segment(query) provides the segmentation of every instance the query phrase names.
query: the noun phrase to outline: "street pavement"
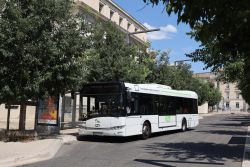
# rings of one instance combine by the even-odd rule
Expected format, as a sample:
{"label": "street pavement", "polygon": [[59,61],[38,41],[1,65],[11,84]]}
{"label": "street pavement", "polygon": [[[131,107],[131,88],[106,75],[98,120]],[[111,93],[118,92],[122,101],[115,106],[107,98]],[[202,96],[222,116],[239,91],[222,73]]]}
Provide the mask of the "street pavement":
{"label": "street pavement", "polygon": [[64,144],[53,159],[46,161],[25,165],[25,167],[109,167],[196,167],[212,166],[241,167],[247,130],[249,115],[243,114],[218,114],[220,115],[207,116],[200,120],[200,125],[194,129],[186,132],[172,131],[170,132],[154,134],[149,140],[142,140],[138,137],[121,138],[99,137],[100,138],[87,137],[79,138],[79,141]]}
{"label": "street pavement", "polygon": [[53,158],[54,156],[60,148],[60,147],[66,143],[69,143],[73,141],[76,141],[76,137],[71,134],[75,134],[77,129],[67,129],[65,130],[61,130],[61,134],[59,135],[52,136],[48,136],[42,139],[32,141],[18,142],[1,142],[0,140],[0,167],[10,167],[37,162],[47,160]]}

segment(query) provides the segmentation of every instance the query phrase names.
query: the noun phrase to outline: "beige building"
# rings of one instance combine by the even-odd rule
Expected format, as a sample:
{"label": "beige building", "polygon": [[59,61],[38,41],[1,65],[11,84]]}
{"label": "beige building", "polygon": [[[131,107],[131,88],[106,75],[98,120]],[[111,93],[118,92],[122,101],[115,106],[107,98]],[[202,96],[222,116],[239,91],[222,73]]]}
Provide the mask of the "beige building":
{"label": "beige building", "polygon": [[222,110],[241,111],[245,111],[247,110],[249,106],[248,105],[242,97],[240,90],[238,88],[236,83],[225,83],[217,81],[216,80],[216,75],[212,73],[208,72],[206,73],[198,73],[194,74],[194,77],[199,78],[203,80],[212,82],[220,91],[222,96],[218,107]]}
{"label": "beige building", "polygon": [[[87,20],[93,21],[96,19],[92,16],[88,14],[91,13],[96,16],[106,21],[110,20],[114,22],[125,34],[137,32],[148,30],[147,29],[143,24],[138,21],[119,6],[111,0],[75,0],[76,4],[81,7],[83,13],[84,13]],[[129,35],[129,41],[131,42],[135,42],[141,44],[147,44],[147,38],[146,33],[137,33],[139,34]]]}

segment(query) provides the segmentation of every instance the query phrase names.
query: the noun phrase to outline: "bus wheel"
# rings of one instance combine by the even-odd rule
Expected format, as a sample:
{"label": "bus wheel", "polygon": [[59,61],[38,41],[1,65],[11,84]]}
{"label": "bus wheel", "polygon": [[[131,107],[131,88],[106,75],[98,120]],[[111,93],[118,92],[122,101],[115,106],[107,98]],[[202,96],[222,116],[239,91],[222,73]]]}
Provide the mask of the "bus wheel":
{"label": "bus wheel", "polygon": [[187,129],[187,123],[185,118],[182,122],[181,131],[185,132]]}
{"label": "bus wheel", "polygon": [[142,139],[146,139],[150,137],[151,133],[151,128],[149,123],[148,122],[144,122],[142,129]]}

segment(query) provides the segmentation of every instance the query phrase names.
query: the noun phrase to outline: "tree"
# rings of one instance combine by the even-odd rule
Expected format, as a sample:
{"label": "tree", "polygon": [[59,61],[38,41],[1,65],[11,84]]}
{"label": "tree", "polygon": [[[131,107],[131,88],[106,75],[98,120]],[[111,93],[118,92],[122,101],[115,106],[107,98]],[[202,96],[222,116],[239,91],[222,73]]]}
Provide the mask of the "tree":
{"label": "tree", "polygon": [[152,72],[147,78],[148,82],[153,82],[170,86],[174,89],[179,89],[177,90],[185,89],[189,89],[190,87],[190,83],[192,79],[192,72],[190,69],[190,65],[183,63],[181,63],[175,67],[175,66],[170,65],[169,60],[169,55],[170,51],[165,52],[157,51],[151,51],[150,55],[151,54],[154,54],[153,58],[156,58],[156,61],[150,61],[152,62],[149,67]]}
{"label": "tree", "polygon": [[177,23],[181,22],[189,24],[192,30],[189,35],[201,43],[201,49],[197,49],[194,53],[188,55],[196,61],[203,61],[208,67],[212,67],[212,70],[216,72],[221,72],[221,68],[224,71],[222,75],[227,81],[238,81],[240,86],[239,87],[242,91],[243,97],[250,103],[250,99],[246,96],[250,91],[250,78],[248,70],[250,66],[250,60],[249,56],[250,52],[250,40],[248,37],[250,34],[250,27],[249,25],[250,15],[249,11],[250,7],[250,2],[246,0],[237,1],[235,0],[231,1],[223,0],[214,1],[204,0],[200,1],[196,0],[191,1],[183,0],[144,0],[144,2],[156,4],[157,5],[160,1],[166,6],[166,10],[169,15],[173,13],[177,14],[178,18]]}
{"label": "tree", "polygon": [[138,58],[143,57],[145,52],[137,46],[132,44],[127,44],[125,41],[125,34],[118,29],[114,23],[110,22],[102,22],[95,25],[91,36],[91,40],[93,44],[93,48],[87,51],[88,58],[87,61],[88,70],[87,79],[89,82],[106,81],[118,81],[122,80],[127,82],[140,83],[144,82],[145,79],[149,72],[149,69],[142,63],[138,61]]}
{"label": "tree", "polygon": [[155,61],[149,61],[152,63],[148,64],[148,66],[151,71],[152,71],[147,78],[147,81],[170,86],[174,89],[181,90],[190,90],[195,91],[198,95],[198,105],[202,105],[207,101],[209,106],[213,106],[219,103],[220,99],[221,99],[221,95],[218,89],[216,89],[212,83],[203,81],[196,78],[193,78],[193,73],[191,70],[191,66],[187,64],[183,63],[178,64],[176,67],[169,64],[169,52],[154,51],[150,51],[148,55],[152,55],[152,59],[155,59]]}
{"label": "tree", "polygon": [[209,89],[208,85],[203,81],[199,80],[201,79],[193,78],[192,82],[189,84],[191,84],[190,86],[190,90],[195,91],[198,95],[198,105],[201,105],[205,103],[206,102],[207,102],[208,97]]}
{"label": "tree", "polygon": [[73,2],[70,0],[18,0],[5,0],[4,6],[0,12],[0,102],[10,104],[21,104],[21,109],[19,129],[24,131],[25,127],[25,120],[26,102],[29,100],[36,100],[44,96],[51,95],[57,95],[68,90],[74,90],[82,82],[84,78],[83,74],[84,58],[83,52],[86,48],[86,27],[80,19],[72,16]]}

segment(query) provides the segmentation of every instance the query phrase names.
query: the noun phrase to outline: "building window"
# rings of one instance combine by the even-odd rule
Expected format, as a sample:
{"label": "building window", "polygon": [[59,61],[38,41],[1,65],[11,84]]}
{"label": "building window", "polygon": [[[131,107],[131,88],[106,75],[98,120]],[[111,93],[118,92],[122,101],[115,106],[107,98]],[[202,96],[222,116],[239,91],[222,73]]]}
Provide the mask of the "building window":
{"label": "building window", "polygon": [[103,9],[104,5],[104,4],[100,2],[99,5],[99,12],[101,13]]}
{"label": "building window", "polygon": [[119,25],[121,25],[123,21],[123,18],[121,16],[119,19]]}
{"label": "building window", "polygon": [[226,102],[226,108],[229,108],[230,107],[229,102]]}
{"label": "building window", "polygon": [[127,26],[127,30],[129,30],[131,26],[131,23],[128,23]]}
{"label": "building window", "polygon": [[114,14],[114,11],[110,10],[110,18],[111,20]]}
{"label": "building window", "polygon": [[239,95],[240,95],[237,91],[236,93],[236,99],[239,99]]}
{"label": "building window", "polygon": [[226,84],[226,89],[229,89],[230,87],[229,83]]}
{"label": "building window", "polygon": [[236,107],[238,110],[239,106],[239,102],[236,102]]}
{"label": "building window", "polygon": [[226,92],[226,99],[229,99],[229,92]]}

